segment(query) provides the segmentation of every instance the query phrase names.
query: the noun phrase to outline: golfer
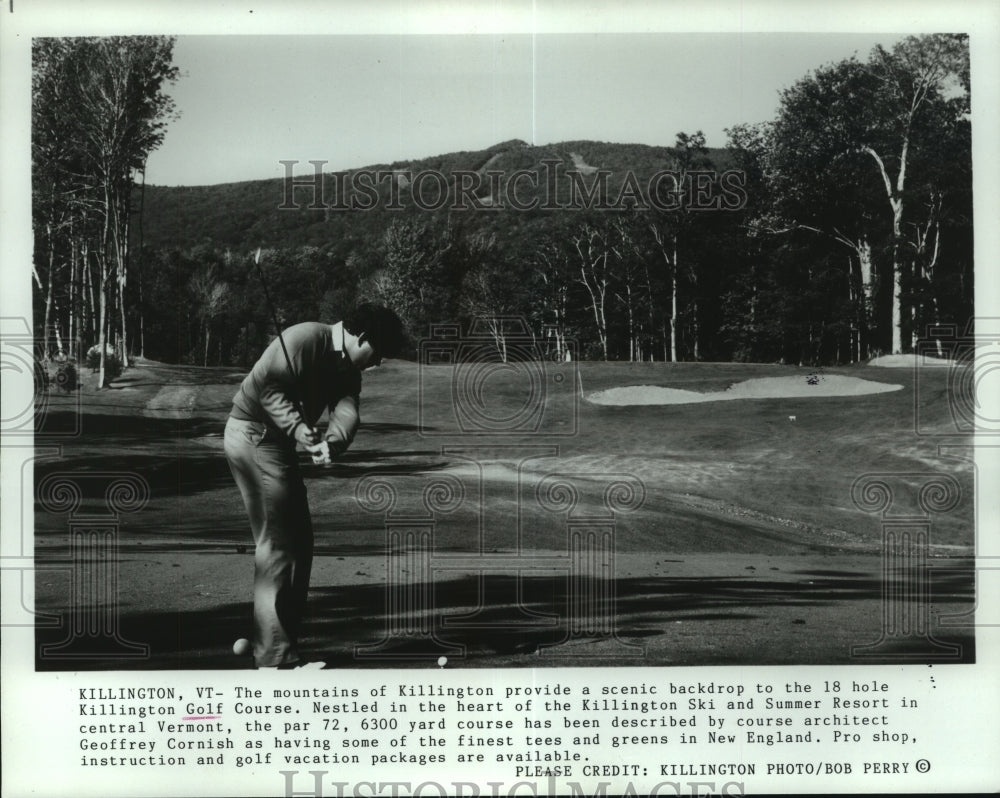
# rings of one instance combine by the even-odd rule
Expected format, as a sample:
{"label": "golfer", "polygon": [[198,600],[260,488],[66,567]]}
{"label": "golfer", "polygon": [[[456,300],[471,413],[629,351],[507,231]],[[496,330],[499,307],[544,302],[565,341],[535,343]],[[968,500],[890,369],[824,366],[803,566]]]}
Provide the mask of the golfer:
{"label": "golfer", "polygon": [[[359,403],[362,370],[380,364],[382,357],[398,355],[404,340],[400,317],[385,307],[364,303],[341,322],[331,325],[314,322],[299,323],[281,332],[264,351],[234,397],[223,440],[226,456],[248,514],[255,545],[253,656],[258,668],[294,668],[302,665],[296,643],[308,591],[313,549],[313,532],[305,487],[295,447],[300,444],[313,455],[313,462],[325,462],[348,449],[359,426]],[[315,428],[324,410],[330,411],[325,436]]]}

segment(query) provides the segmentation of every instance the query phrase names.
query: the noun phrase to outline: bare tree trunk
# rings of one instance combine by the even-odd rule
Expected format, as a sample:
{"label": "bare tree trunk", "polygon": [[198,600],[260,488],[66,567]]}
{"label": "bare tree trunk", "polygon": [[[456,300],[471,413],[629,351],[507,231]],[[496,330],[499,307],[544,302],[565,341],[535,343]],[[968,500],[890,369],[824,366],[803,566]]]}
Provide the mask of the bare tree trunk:
{"label": "bare tree trunk", "polygon": [[[918,241],[917,254],[921,267],[921,277],[926,283],[931,299],[932,312],[934,325],[939,327],[941,323],[939,304],[937,295],[933,290],[934,275],[940,252],[940,215],[942,200],[940,195],[932,195],[929,214],[928,223],[921,234],[918,228]],[[940,336],[935,336],[937,353],[940,358],[944,355]],[[932,252],[928,257],[927,250],[927,241],[933,233],[933,247]]]}
{"label": "bare tree trunk", "polygon": [[116,211],[114,219],[114,241],[115,245],[118,306],[120,317],[120,353],[123,369],[129,366],[128,354],[127,317],[125,291],[127,282],[128,256],[129,214],[127,204],[128,191],[124,190],[124,197],[119,196],[117,200]]}
{"label": "bare tree trunk", "polygon": [[76,314],[77,292],[77,243],[71,232],[70,239],[71,250],[70,267],[68,332],[67,340],[69,345],[72,349],[74,354],[78,348],[74,344],[75,340],[74,336],[77,313]]}
{"label": "bare tree trunk", "polygon": [[565,360],[568,355],[566,350],[565,331],[564,327],[565,323],[565,315],[566,291],[565,286],[560,286],[556,295],[556,308],[555,312],[556,324],[556,332],[557,356],[560,361]]}
{"label": "bare tree trunk", "polygon": [[55,338],[57,356],[61,359],[64,355],[64,349],[60,330],[59,313],[59,307],[57,302],[53,298],[53,306],[55,313],[55,323],[53,327],[53,331]]}
{"label": "bare tree trunk", "polygon": [[696,362],[700,360],[700,338],[698,320],[698,310],[697,301],[695,300],[692,307],[693,311],[692,325],[693,339],[693,358]]}
{"label": "bare tree trunk", "polygon": [[636,339],[632,301],[631,286],[631,281],[629,280],[626,286],[626,300],[629,340],[629,356],[630,362],[635,362],[636,358],[637,343]]}
{"label": "bare tree trunk", "polygon": [[[97,386],[100,390],[105,387],[105,366],[106,344],[106,328],[105,324],[107,303],[106,296],[107,292],[102,281],[102,284],[100,292],[99,331],[98,341],[99,351],[99,358],[98,381]],[[104,271],[103,265],[101,270]]]}
{"label": "bare tree trunk", "polygon": [[[596,257],[592,257],[593,240],[597,235],[592,231],[588,231],[589,239],[587,243],[587,255],[583,253],[579,237],[574,243],[581,258],[581,281],[589,293],[603,355],[603,360],[608,361],[607,330],[604,305],[606,301],[607,281],[607,254],[606,250]],[[596,266],[599,261],[603,261],[602,270],[599,274]],[[591,285],[591,274],[593,278],[593,285]]]}
{"label": "bare tree trunk", "polygon": [[[909,314],[910,340],[911,351],[916,352],[918,347],[920,320],[919,309],[917,300],[910,303]],[[915,277],[916,271],[915,263],[910,273]]]}
{"label": "bare tree trunk", "polygon": [[126,302],[124,293],[125,289],[125,279],[124,275],[118,280],[118,298],[121,327],[120,325],[121,354],[123,366],[128,364],[127,317],[126,310]]}
{"label": "bare tree trunk", "polygon": [[[939,225],[935,221],[935,241],[934,254],[932,259],[931,266],[928,276],[928,281],[932,280],[934,267],[938,258],[940,238]],[[934,322],[937,327],[941,327],[941,321],[940,312],[937,294],[932,289],[931,294]],[[935,337],[937,354],[939,358],[944,356],[942,343],[940,335]]]}
{"label": "bare tree trunk", "polygon": [[672,289],[671,304],[671,313],[669,321],[670,334],[669,338],[670,342],[670,361],[675,363],[677,362],[676,329],[678,313],[677,310],[677,285],[676,270],[674,270],[671,280]]}
{"label": "bare tree trunk", "polygon": [[[144,160],[142,170],[142,181],[140,193],[139,225],[138,234],[138,272],[137,276],[138,282],[139,320],[139,350],[141,358],[145,359],[144,340],[144,309],[143,288],[144,252],[143,254],[144,232],[143,228],[144,212],[145,174],[146,167]],[[220,364],[221,362],[221,350],[220,352]]]}
{"label": "bare tree trunk", "polygon": [[664,234],[655,223],[650,223],[649,228],[658,246],[666,267],[671,273],[671,313],[669,321],[670,328],[669,336],[667,330],[667,320],[665,316],[661,325],[663,340],[664,361],[677,362],[676,347],[677,292],[676,261],[677,253],[676,234],[672,235],[673,247],[673,262],[667,250],[667,244]]}
{"label": "bare tree trunk", "polygon": [[678,256],[677,237],[675,233],[673,237],[673,246],[671,276],[671,306],[670,329],[670,342],[671,362],[677,363],[676,329],[678,316],[678,282],[677,278],[678,268]]}
{"label": "bare tree trunk", "polygon": [[647,304],[649,327],[649,347],[650,361],[654,361],[655,324],[653,307],[654,299],[652,294],[651,281],[648,265],[644,261],[644,271],[646,279],[647,297]]}
{"label": "bare tree trunk", "polygon": [[693,358],[696,363],[700,360],[700,341],[699,322],[697,292],[697,277],[692,269],[691,275],[692,281],[692,322],[693,344]]}
{"label": "bare tree trunk", "polygon": [[903,142],[895,196],[891,200],[893,211],[893,344],[893,354],[902,353],[902,281],[904,264],[902,262],[902,242],[903,192],[904,188],[908,146],[908,136]]}
{"label": "bare tree trunk", "polygon": [[128,362],[127,343],[127,334],[124,289],[124,277],[120,275],[116,278],[117,288],[117,300],[120,325],[116,333],[119,339],[120,344],[118,348],[121,352],[121,357],[124,364]]}
{"label": "bare tree trunk", "polygon": [[140,257],[140,264],[138,272],[138,281],[139,319],[139,354],[141,358],[145,359],[144,340],[144,310],[143,287],[141,256]]}
{"label": "bare tree trunk", "polygon": [[81,291],[80,303],[81,309],[80,327],[82,337],[85,328],[87,336],[92,336],[93,330],[93,304],[92,299],[88,302],[91,290],[89,261],[86,240],[81,240],[80,247]]}
{"label": "bare tree trunk", "polygon": [[105,389],[105,368],[107,335],[106,320],[108,315],[107,310],[107,284],[110,274],[107,261],[108,257],[108,245],[110,238],[110,216],[111,212],[110,199],[107,185],[104,185],[104,220],[100,250],[98,255],[101,277],[99,288],[100,294],[100,330],[98,339],[99,349],[99,358],[98,389]]}
{"label": "bare tree trunk", "polygon": [[[603,358],[606,362],[608,358],[607,324],[605,312],[604,289],[601,290],[600,315],[599,323],[600,331],[600,336],[603,353]],[[606,262],[607,255],[605,253],[604,258]]]}
{"label": "bare tree trunk", "polygon": [[862,151],[870,155],[876,162],[883,180],[893,216],[892,275],[892,354],[902,354],[902,272],[904,265],[902,261],[902,239],[903,195],[909,142],[907,135],[902,142],[899,169],[894,189],[881,157],[870,147],[861,147]]}
{"label": "bare tree trunk", "polygon": [[97,316],[94,293],[94,283],[88,242],[84,238],[81,242],[81,255],[85,287],[84,299],[87,305],[87,320],[88,332],[92,340],[96,340],[99,336],[99,330],[97,322]]}
{"label": "bare tree trunk", "polygon": [[874,293],[872,256],[871,247],[866,237],[863,236],[858,243],[857,252],[858,253],[862,295],[861,300],[862,304],[860,309],[861,323],[859,330],[859,354],[861,349],[860,337],[864,336],[865,342],[866,354],[870,356],[870,320],[873,310],[873,297]]}
{"label": "bare tree trunk", "polygon": [[48,271],[43,333],[43,356],[45,360],[49,360],[49,336],[53,298],[53,278],[54,272],[55,246],[52,234],[52,227],[51,223],[46,223],[46,233],[48,244]]}
{"label": "bare tree trunk", "polygon": [[[853,257],[848,256],[847,282],[848,296],[848,306],[855,309],[855,318],[849,329],[848,356],[851,362],[860,362],[860,338],[861,322],[860,293],[855,291],[856,282]],[[860,276],[857,280],[857,285],[860,285]]]}

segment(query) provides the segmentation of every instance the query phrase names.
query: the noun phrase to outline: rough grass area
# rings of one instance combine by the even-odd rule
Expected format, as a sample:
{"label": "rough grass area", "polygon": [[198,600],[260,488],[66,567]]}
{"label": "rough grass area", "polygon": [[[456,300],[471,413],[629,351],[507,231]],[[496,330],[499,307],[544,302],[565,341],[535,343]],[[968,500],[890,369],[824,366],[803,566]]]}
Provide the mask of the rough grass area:
{"label": "rough grass area", "polygon": [[[865,379],[886,386],[886,392],[851,396],[804,396],[661,406],[600,406],[580,397],[636,384],[705,394],[747,381],[778,378],[806,383],[813,370],[767,365],[566,363],[529,379],[515,369],[489,368],[457,384],[453,368],[391,361],[365,375],[360,431],[351,450],[329,468],[305,465],[318,549],[308,638],[313,648],[341,665],[355,665],[353,645],[378,640],[385,626],[386,516],[360,507],[355,494],[362,479],[382,476],[397,489],[396,516],[427,512],[424,490],[435,481],[459,486],[459,502],[433,519],[434,556],[524,555],[531,564],[549,557],[554,569],[528,573],[519,587],[511,581],[511,565],[480,575],[464,560],[434,576],[440,612],[475,614],[482,622],[446,632],[465,646],[468,665],[609,664],[697,664],[731,662],[847,662],[851,644],[877,638],[881,596],[882,516],[856,506],[851,487],[863,475],[881,474],[894,485],[893,513],[917,513],[919,489],[927,474],[954,476],[963,494],[954,509],[932,517],[931,561],[964,563],[973,546],[973,471],[967,462],[938,455],[938,442],[961,443],[949,403],[948,369],[922,374],[918,396],[905,374],[857,367],[822,370],[820,386]],[[81,432],[63,441],[61,456],[35,462],[35,484],[57,470],[85,474],[135,472],[148,482],[152,496],[144,510],[121,517],[119,598],[129,634],[155,637],[153,659],[127,667],[232,667],[231,641],[246,634],[253,556],[243,508],[222,453],[221,435],[242,371],[144,363],[128,370],[108,390],[50,394],[41,430]],[[538,625],[538,614],[561,617],[566,611],[567,508],[545,508],[539,497],[553,480],[571,483],[576,498],[571,518],[609,518],[609,483],[629,483],[643,501],[613,519],[614,576],[620,637],[632,646],[622,661],[612,640],[565,639],[566,626]],[[37,509],[35,547],[40,562],[66,565],[70,556],[66,517]],[[972,581],[966,565],[937,578],[935,613],[972,609]],[[50,572],[37,580],[37,607],[64,612],[70,591],[64,572]],[[85,490],[80,512],[104,512],[104,494],[97,484]],[[40,668],[121,667],[112,661],[38,663]],[[552,645],[571,657],[547,661],[534,652]],[[972,655],[971,632],[953,630],[963,641],[966,660]],[[56,640],[62,632],[39,629],[39,640]],[[455,411],[455,401],[466,402],[464,417]]]}

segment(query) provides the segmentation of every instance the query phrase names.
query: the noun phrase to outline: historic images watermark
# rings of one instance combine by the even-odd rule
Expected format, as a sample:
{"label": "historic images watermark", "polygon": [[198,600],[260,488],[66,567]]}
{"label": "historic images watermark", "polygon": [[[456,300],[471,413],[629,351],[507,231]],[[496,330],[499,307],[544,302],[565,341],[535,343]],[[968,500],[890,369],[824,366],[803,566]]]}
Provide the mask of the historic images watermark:
{"label": "historic images watermark", "polygon": [[[7,537],[0,559],[0,570],[11,572],[10,589],[19,594],[12,604],[22,609],[3,625],[63,629],[63,640],[38,647],[40,660],[80,659],[98,660],[110,656],[120,659],[148,659],[150,646],[125,639],[120,627],[121,606],[118,593],[120,516],[142,510],[152,491],[143,475],[130,471],[52,471],[52,465],[62,454],[62,446],[81,435],[83,415],[76,366],[84,361],[76,341],[59,341],[57,327],[35,336],[27,317],[4,317],[0,319],[0,361],[7,377],[29,390],[17,391],[14,400],[6,401],[0,422],[5,447],[34,449],[21,465],[22,496],[33,496],[37,510],[67,517],[66,556],[52,563],[29,555],[28,537],[32,529],[23,509],[18,548],[11,546],[16,536]],[[30,578],[39,571],[67,574],[71,592],[64,613],[38,613],[34,608]],[[49,364],[47,357],[50,341],[57,344],[60,355]],[[34,490],[25,490],[34,480]]]}
{"label": "historic images watermark", "polygon": [[[965,324],[935,324],[927,326],[925,334],[916,347],[913,373],[914,429],[916,435],[932,446],[936,444],[937,454],[971,470],[974,483],[972,494],[978,496],[983,487],[976,458],[977,452],[988,458],[1000,445],[996,437],[1000,432],[1000,401],[995,385],[1000,359],[1000,317],[974,316]],[[990,622],[980,603],[980,597],[994,591],[1000,568],[1000,553],[989,547],[992,542],[980,534],[980,517],[974,514],[974,563],[958,558],[938,558],[929,570],[934,575],[966,575],[972,570],[977,600],[968,612],[938,616],[938,627],[996,627],[1000,624]],[[946,411],[942,412],[938,399],[943,392],[947,401]]]}
{"label": "historic images watermark", "polygon": [[961,660],[963,646],[935,639],[931,615],[932,596],[929,558],[933,514],[948,513],[958,507],[962,494],[959,481],[949,474],[934,472],[864,474],[856,479],[851,490],[852,501],[859,510],[880,515],[882,538],[882,603],[881,632],[878,640],[851,647],[851,658],[860,662],[924,662]]}
{"label": "historic images watermark", "polygon": [[[80,435],[82,414],[81,400],[75,384],[67,384],[67,372],[59,368],[51,375],[46,364],[46,355],[49,348],[49,333],[54,340],[59,334],[54,328],[41,335],[33,333],[30,319],[26,317],[0,317],[0,364],[6,384],[3,407],[0,413],[0,430],[4,437],[4,446],[15,448],[37,448],[59,445]],[[81,363],[80,352],[68,341],[59,345],[63,362]]]}
{"label": "historic images watermark", "polygon": [[[492,316],[475,318],[465,334],[458,324],[433,324],[428,337],[419,343],[418,419],[420,436],[435,438],[462,436],[507,438],[528,434],[536,436],[575,436],[579,431],[580,385],[578,348],[575,341],[561,337],[553,330],[543,329],[541,337],[535,335],[525,319],[519,316]],[[441,369],[450,370],[450,378],[441,379]]]}
{"label": "historic images watermark", "polygon": [[[6,494],[4,500],[21,503],[18,533],[6,529],[0,550],[0,565],[6,606],[13,609],[5,615],[3,626],[47,628],[61,628],[65,620],[58,614],[35,610],[34,581],[38,573],[68,573],[72,569],[63,563],[39,563],[32,552],[32,525],[28,519],[32,511],[25,498],[36,495],[30,488],[34,470],[61,455],[63,444],[80,436],[82,425],[81,399],[76,387],[75,371],[68,366],[80,360],[80,353],[71,341],[58,341],[58,330],[52,327],[36,335],[27,316],[0,317],[0,367],[4,381],[3,406],[0,412],[0,433],[6,450],[25,450],[20,465],[20,491]],[[50,342],[57,342],[61,356],[50,370],[46,357]]]}
{"label": "historic images watermark", "polygon": [[404,192],[411,206],[423,211],[548,211],[571,210],[604,211],[738,211],[747,205],[746,176],[742,170],[688,170],[660,169],[647,177],[628,170],[612,185],[613,171],[606,169],[567,169],[560,159],[542,159],[537,170],[524,168],[508,172],[504,170],[439,170],[369,169],[323,174],[327,160],[308,160],[313,167],[312,176],[294,176],[294,168],[300,160],[279,160],[284,167],[283,196],[277,210],[371,211],[380,208],[398,212],[407,208]]}
{"label": "historic images watermark", "polygon": [[37,488],[37,499],[41,508],[49,513],[67,515],[69,531],[69,556],[71,567],[71,586],[65,637],[61,642],[40,646],[39,657],[45,660],[101,660],[108,657],[125,660],[144,660],[149,658],[150,647],[147,643],[131,641],[121,631],[121,605],[119,593],[120,539],[121,515],[140,512],[146,505],[152,491],[144,476],[135,472],[95,472],[57,471],[44,476]]}
{"label": "historic images watermark", "polygon": [[[313,798],[368,798],[385,795],[397,798],[408,796],[456,796],[470,798],[515,798],[519,796],[539,796],[566,795],[580,798],[607,796],[611,782],[599,782],[589,790],[576,780],[560,782],[551,775],[543,782],[524,780],[511,782],[489,781],[482,783],[459,781],[360,781],[354,783],[329,779],[330,771],[312,770],[300,775],[300,771],[282,770],[284,796],[309,796]],[[701,779],[684,781],[662,780],[649,785],[629,781],[625,788],[614,794],[628,796],[741,796],[747,794],[744,781],[707,779],[704,771]],[[701,771],[714,770],[721,777],[754,774],[755,766],[748,763],[701,766]],[[595,772],[604,766],[593,766],[594,772],[583,775],[599,777],[617,774]],[[661,766],[661,775],[669,775],[663,770],[671,766]],[[617,766],[624,770],[630,766]]]}
{"label": "historic images watermark", "polygon": [[[914,404],[915,432],[919,437],[944,438],[972,434],[979,436],[994,436],[1000,433],[1000,415],[993,386],[1000,360],[1000,317],[976,317],[963,327],[953,324],[929,325],[924,338],[918,342],[915,353],[914,375]],[[944,387],[950,415],[946,418],[934,412],[934,400],[941,390],[939,375],[944,369],[946,378]]]}
{"label": "historic images watermark", "polygon": [[[976,626],[973,612],[932,617],[934,576],[974,573],[977,586],[985,572],[996,571],[996,557],[985,556],[979,547],[977,518],[972,517],[976,532],[975,563],[961,558],[931,557],[933,517],[955,511],[963,503],[963,486],[954,473],[937,471],[905,472],[864,473],[853,482],[850,495],[857,509],[879,516],[882,539],[882,611],[880,639],[851,647],[852,660],[863,662],[915,661],[938,662],[959,661],[962,657],[963,645],[939,640],[934,634],[937,627]],[[1000,354],[1000,318],[977,317],[962,327],[952,324],[927,325],[925,336],[915,346],[913,372],[914,432],[930,444],[937,443],[937,455],[971,467],[975,478],[974,450],[984,446],[996,447],[992,439],[1000,430],[1000,421],[988,389]],[[942,393],[947,401],[943,408],[940,401]],[[976,437],[985,437],[985,442],[976,443]]]}

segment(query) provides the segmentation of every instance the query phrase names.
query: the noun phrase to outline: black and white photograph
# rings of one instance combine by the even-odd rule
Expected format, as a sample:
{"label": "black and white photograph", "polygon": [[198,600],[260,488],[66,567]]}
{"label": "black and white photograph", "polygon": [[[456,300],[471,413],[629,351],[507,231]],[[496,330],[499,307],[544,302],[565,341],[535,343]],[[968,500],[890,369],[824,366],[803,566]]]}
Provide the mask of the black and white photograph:
{"label": "black and white photograph", "polygon": [[52,776],[51,795],[720,794],[995,790],[997,726],[995,435],[997,81],[998,12],[982,3],[855,20],[860,3],[834,3],[822,14],[789,3],[624,5],[399,3],[382,17],[353,3],[130,9],[109,2],[56,19],[14,2],[4,12],[3,468],[4,794],[28,795]]}

